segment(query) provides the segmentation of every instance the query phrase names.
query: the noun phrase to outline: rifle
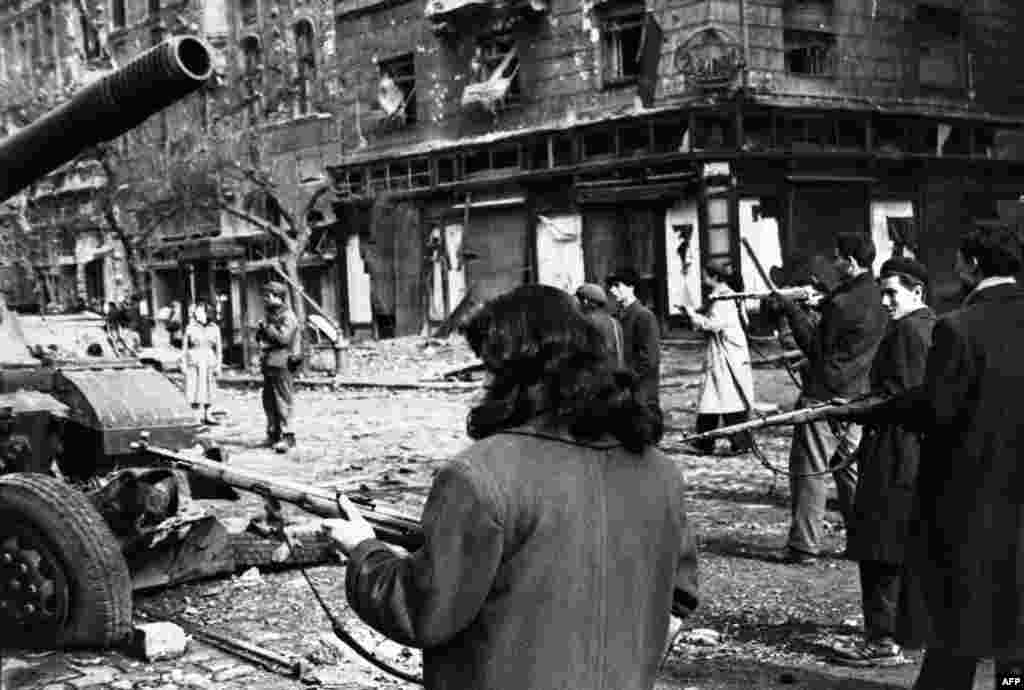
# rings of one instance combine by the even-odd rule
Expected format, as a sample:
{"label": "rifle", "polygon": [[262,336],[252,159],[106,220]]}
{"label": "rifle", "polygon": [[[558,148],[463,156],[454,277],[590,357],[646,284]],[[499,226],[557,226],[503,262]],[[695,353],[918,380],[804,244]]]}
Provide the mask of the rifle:
{"label": "rifle", "polygon": [[826,402],[785,412],[768,415],[737,424],[717,428],[706,432],[686,435],[680,441],[686,443],[728,437],[734,434],[771,427],[794,425],[835,417],[842,417],[875,409],[892,399],[892,396],[881,394],[869,394],[844,403]]}
{"label": "rifle", "polygon": [[[133,449],[147,452],[191,474],[263,496],[292,504],[319,517],[330,518],[345,518],[350,514],[360,514],[373,526],[378,539],[412,551],[417,549],[424,543],[420,522],[398,513],[375,507],[369,499],[358,497],[347,498],[343,493],[276,479],[264,474],[230,467],[222,463],[187,455],[168,449],[151,445],[144,439],[131,445]],[[356,507],[356,503],[362,504],[362,508]]]}
{"label": "rifle", "polygon": [[809,301],[813,299],[816,291],[812,286],[794,286],[796,287],[779,288],[775,290],[735,292],[731,294],[714,295],[709,298],[709,301],[728,300],[764,299],[774,294],[778,294],[795,301]]}

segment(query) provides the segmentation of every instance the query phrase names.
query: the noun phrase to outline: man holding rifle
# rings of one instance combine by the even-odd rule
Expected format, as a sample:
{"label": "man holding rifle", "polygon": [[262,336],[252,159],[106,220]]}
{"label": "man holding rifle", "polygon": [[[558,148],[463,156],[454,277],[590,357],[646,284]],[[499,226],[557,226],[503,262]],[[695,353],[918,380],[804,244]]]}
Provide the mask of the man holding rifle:
{"label": "man holding rifle", "polygon": [[[880,292],[869,269],[876,255],[871,237],[860,234],[841,234],[837,236],[834,263],[843,280],[820,304],[820,316],[816,317],[776,291],[766,301],[769,307],[784,314],[799,346],[808,360],[804,370],[804,389],[797,406],[809,406],[838,397],[854,397],[868,392],[870,368],[887,322]],[[832,467],[844,523],[847,527],[852,523],[857,474],[852,464],[852,454],[860,440],[860,426],[826,420],[819,420],[797,425],[794,429],[789,461],[792,500],[790,532],[783,559],[787,563],[804,564],[813,562],[820,553],[826,498],[824,475]]]}
{"label": "man holding rifle", "polygon": [[944,315],[934,327],[923,385],[855,419],[896,421],[925,432],[915,505],[912,564],[922,579],[931,628],[927,652],[914,690],[971,690],[979,657],[995,657],[997,687],[1020,684],[1024,645],[1024,469],[1024,418],[1016,404],[1024,385],[1024,291],[1014,279],[1022,267],[1020,239],[1011,228],[977,228],[962,237],[956,264],[960,279],[971,290],[960,309]]}
{"label": "man holding rifle", "polygon": [[[852,666],[889,666],[908,662],[900,645],[916,645],[921,640],[920,621],[924,619],[918,579],[904,577],[914,489],[921,454],[919,434],[901,425],[881,421],[865,425],[863,438],[856,454],[859,472],[853,524],[848,526],[848,553],[859,562],[865,638],[857,647],[836,649],[836,662]],[[936,315],[923,301],[928,279],[926,267],[911,258],[895,257],[882,264],[880,281],[883,303],[890,316],[889,323],[872,365],[870,376],[872,391],[897,396],[923,383],[926,359]]]}

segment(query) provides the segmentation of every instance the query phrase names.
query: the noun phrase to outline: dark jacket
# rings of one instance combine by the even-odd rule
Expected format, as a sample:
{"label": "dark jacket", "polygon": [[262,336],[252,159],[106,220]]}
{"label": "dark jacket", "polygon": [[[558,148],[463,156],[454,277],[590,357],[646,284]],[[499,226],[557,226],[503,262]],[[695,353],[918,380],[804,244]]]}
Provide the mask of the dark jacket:
{"label": "dark jacket", "polygon": [[256,337],[261,346],[261,364],[262,368],[285,369],[288,365],[288,358],[294,351],[298,334],[298,324],[295,315],[288,306],[283,306],[276,311],[267,313],[266,320],[262,328],[258,330]]}
{"label": "dark jacket", "polygon": [[645,690],[652,689],[666,639],[669,613],[674,603],[684,615],[696,607],[696,546],[686,515],[683,477],[672,461],[653,447],[636,456],[609,437],[589,445],[573,442],[567,433],[527,426],[476,442],[438,473],[422,516],[426,545],[405,558],[372,539],[352,551],[345,586],[350,604],[365,622],[401,643],[424,648],[424,677],[427,690],[572,690],[585,689]]}
{"label": "dark jacket", "polygon": [[623,348],[624,340],[622,327],[616,318],[602,309],[595,309],[585,312],[585,316],[602,334],[610,363],[616,367],[625,367]]}
{"label": "dark jacket", "polygon": [[660,333],[657,319],[652,312],[637,300],[621,312],[619,319],[622,326],[624,342],[624,357],[626,366],[637,376],[640,396],[647,404],[659,405],[660,367]]}
{"label": "dark jacket", "polygon": [[781,301],[795,339],[808,360],[804,375],[804,397],[825,400],[835,397],[855,397],[869,391],[869,375],[877,347],[885,332],[888,317],[882,305],[880,291],[871,272],[866,272],[839,285],[821,304],[820,315],[817,319],[788,299]]}
{"label": "dark jacket", "polygon": [[926,432],[917,484],[916,519],[922,554],[916,566],[923,577],[934,636],[932,644],[958,656],[1024,658],[1024,511],[1024,417],[1019,406],[1024,383],[1024,289],[1016,285],[998,285],[973,293],[960,309],[944,316],[935,325],[924,385],[874,413],[901,420]]}
{"label": "dark jacket", "polygon": [[[895,564],[903,564],[920,454],[920,434],[896,424],[878,423],[867,425],[857,452],[859,475],[855,507],[855,517],[849,544],[851,555],[858,560],[869,560]],[[924,307],[899,320],[891,321],[877,351],[870,375],[872,391],[898,395],[921,384],[924,379],[926,361],[936,316],[930,308]]]}

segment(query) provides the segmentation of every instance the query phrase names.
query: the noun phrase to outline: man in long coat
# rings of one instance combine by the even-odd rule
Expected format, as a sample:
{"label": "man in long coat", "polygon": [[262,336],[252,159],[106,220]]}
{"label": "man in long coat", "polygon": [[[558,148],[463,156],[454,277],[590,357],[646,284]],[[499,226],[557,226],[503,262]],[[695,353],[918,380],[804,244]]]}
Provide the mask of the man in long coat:
{"label": "man in long coat", "polygon": [[[726,426],[746,422],[754,405],[754,386],[742,304],[731,296],[735,293],[727,283],[732,274],[729,265],[713,262],[703,268],[703,283],[710,291],[711,301],[705,313],[700,313],[689,305],[682,305],[694,328],[707,334],[703,379],[699,399],[695,432],[702,433],[717,428],[720,420]],[[750,433],[734,434],[730,440],[731,452],[735,454],[747,452],[751,446]],[[714,449],[714,440],[696,442],[696,449],[703,454],[711,454]]]}
{"label": "man in long coat", "polygon": [[609,290],[619,303],[621,309],[619,317],[623,332],[625,365],[637,376],[639,390],[643,401],[661,417],[660,398],[660,331],[657,318],[636,296],[636,288],[640,281],[638,274],[632,269],[624,269],[610,275],[606,280]]}
{"label": "man in long coat", "polygon": [[[854,397],[867,393],[871,365],[888,320],[871,269],[876,249],[870,237],[860,234],[839,234],[836,239],[835,266],[844,279],[823,301],[817,319],[784,296],[776,294],[767,301],[772,309],[784,313],[800,348],[809,360],[804,372],[804,387],[798,406],[809,406],[838,397]],[[861,431],[858,425],[819,420],[795,426],[789,460],[791,495],[791,526],[783,560],[792,563],[812,563],[820,553],[826,502],[825,476],[832,467],[844,525],[851,524],[858,475],[851,457],[859,443]]]}
{"label": "man in long coat", "polygon": [[[866,426],[857,454],[859,478],[848,546],[849,555],[859,561],[865,634],[863,643],[851,649],[838,649],[836,662],[856,666],[879,666],[906,663],[901,646],[919,643],[922,603],[916,578],[906,578],[904,572],[914,490],[920,458],[920,435],[898,424],[887,423],[884,419]],[[896,395],[920,385],[924,379],[926,361],[936,315],[922,300],[928,280],[926,268],[914,259],[899,257],[885,262],[880,271],[882,300],[890,316],[888,327],[874,359],[870,375],[872,391]]]}
{"label": "man in long coat", "polygon": [[932,631],[915,690],[971,690],[979,657],[995,658],[997,677],[1009,668],[1020,668],[1024,653],[1024,470],[1024,418],[1018,405],[1024,384],[1024,291],[1014,278],[1022,268],[1020,239],[1009,227],[972,229],[961,241],[957,264],[961,279],[972,288],[961,308],[943,316],[935,326],[923,385],[871,414],[901,421],[924,431],[925,437],[917,487],[918,528],[923,552],[920,567]]}

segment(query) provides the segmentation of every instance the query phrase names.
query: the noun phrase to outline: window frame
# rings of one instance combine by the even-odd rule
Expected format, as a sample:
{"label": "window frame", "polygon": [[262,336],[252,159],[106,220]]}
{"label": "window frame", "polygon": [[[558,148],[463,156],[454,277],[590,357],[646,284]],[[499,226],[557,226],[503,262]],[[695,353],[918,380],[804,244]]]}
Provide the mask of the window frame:
{"label": "window frame", "polygon": [[[396,55],[385,60],[379,61],[377,65],[379,78],[383,78],[386,70],[403,95],[403,117],[400,123],[404,126],[412,126],[418,122],[418,109],[415,53],[410,51]],[[404,68],[400,73],[395,70],[396,66]]]}
{"label": "window frame", "polygon": [[[834,79],[838,77],[838,67],[839,61],[837,36],[833,31],[825,30],[815,30],[804,28],[786,26],[783,31],[783,41],[784,63],[786,74],[802,77],[825,79]],[[816,65],[820,68],[806,71],[798,71],[793,68],[792,54],[797,51],[809,51],[822,46],[813,44],[817,38],[827,49],[825,56],[803,55],[808,64]]]}

